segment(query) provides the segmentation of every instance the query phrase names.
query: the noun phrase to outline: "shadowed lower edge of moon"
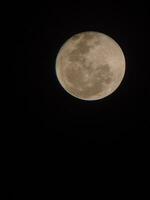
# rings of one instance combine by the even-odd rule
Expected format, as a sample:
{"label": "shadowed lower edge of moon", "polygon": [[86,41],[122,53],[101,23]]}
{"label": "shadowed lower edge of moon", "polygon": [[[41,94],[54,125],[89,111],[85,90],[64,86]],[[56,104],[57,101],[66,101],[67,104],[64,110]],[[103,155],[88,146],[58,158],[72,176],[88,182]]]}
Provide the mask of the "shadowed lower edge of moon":
{"label": "shadowed lower edge of moon", "polygon": [[[70,73],[70,80],[68,81],[66,77],[67,75],[67,73],[65,72],[61,74],[59,70],[57,68],[56,72],[58,79],[65,91],[66,91],[73,96],[79,99],[84,100],[90,101],[99,100],[104,98],[110,95],[118,88],[121,83],[123,78],[123,73],[116,85],[115,80],[113,80],[113,75],[110,71],[109,75],[105,76],[104,72],[103,74],[103,77],[99,77],[100,79],[100,81],[96,81],[88,82],[92,84],[91,88],[90,88],[85,84],[89,84],[87,83],[83,83],[82,78],[80,80],[79,77],[74,73]],[[72,83],[74,82],[71,82],[75,77],[75,82],[74,86]],[[109,66],[108,69],[109,71]],[[107,74],[107,71],[106,72]],[[74,78],[73,77],[74,75]]]}

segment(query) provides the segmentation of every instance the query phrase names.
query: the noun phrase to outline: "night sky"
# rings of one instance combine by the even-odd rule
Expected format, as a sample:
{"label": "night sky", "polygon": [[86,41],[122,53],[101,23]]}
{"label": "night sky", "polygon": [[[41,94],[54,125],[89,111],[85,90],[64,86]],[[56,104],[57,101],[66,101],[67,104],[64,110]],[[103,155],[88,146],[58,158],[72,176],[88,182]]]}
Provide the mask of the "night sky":
{"label": "night sky", "polygon": [[[15,44],[15,60],[13,64],[13,70],[15,83],[12,87],[12,100],[10,116],[12,125],[12,129],[14,133],[11,137],[21,146],[43,148],[47,148],[53,145],[59,145],[64,146],[68,144],[126,144],[143,143],[143,135],[148,134],[147,128],[149,119],[146,113],[148,109],[147,105],[148,101],[149,89],[148,80],[149,76],[148,71],[149,65],[147,61],[149,57],[148,42],[149,13],[147,5],[142,0],[141,4],[137,2],[133,5],[127,1],[106,1],[106,3],[102,3],[103,1],[80,3],[70,1],[70,3],[52,1],[48,3],[41,3],[36,2],[36,4],[24,3],[13,5],[16,9],[11,20],[11,30]],[[96,31],[104,33],[115,39],[122,49],[125,55],[126,61],[126,73],[123,81],[120,86],[113,94],[108,97],[98,101],[82,101],[68,94],[61,86],[56,78],[55,69],[55,59],[60,48],[66,40],[74,34],[84,31]]]}

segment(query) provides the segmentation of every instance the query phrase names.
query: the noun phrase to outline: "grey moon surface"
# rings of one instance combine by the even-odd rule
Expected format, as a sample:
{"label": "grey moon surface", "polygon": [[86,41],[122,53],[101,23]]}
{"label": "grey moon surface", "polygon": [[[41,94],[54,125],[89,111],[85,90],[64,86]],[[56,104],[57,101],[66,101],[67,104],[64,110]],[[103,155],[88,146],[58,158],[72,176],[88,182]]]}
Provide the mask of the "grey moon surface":
{"label": "grey moon surface", "polygon": [[98,100],[108,96],[114,92],[118,88],[122,81],[125,74],[125,58],[122,50],[118,44],[110,37],[102,33],[98,32],[88,31],[89,32],[84,32],[74,35],[66,41],[60,49],[57,56],[56,61],[56,75],[60,84],[68,93],[77,98],[83,100]]}

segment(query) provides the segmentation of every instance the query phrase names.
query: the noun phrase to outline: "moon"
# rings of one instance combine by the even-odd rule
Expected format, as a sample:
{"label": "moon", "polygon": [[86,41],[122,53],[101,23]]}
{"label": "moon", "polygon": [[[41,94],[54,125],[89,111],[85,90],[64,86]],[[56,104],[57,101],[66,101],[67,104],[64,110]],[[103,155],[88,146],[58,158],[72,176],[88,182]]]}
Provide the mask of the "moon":
{"label": "moon", "polygon": [[77,98],[83,100],[97,100],[102,99],[108,96],[114,92],[118,88],[122,81],[125,74],[125,58],[122,50],[115,40],[105,34],[98,32],[90,31],[79,33],[74,35],[66,41],[60,49],[56,58],[56,75],[60,84],[68,93]]}

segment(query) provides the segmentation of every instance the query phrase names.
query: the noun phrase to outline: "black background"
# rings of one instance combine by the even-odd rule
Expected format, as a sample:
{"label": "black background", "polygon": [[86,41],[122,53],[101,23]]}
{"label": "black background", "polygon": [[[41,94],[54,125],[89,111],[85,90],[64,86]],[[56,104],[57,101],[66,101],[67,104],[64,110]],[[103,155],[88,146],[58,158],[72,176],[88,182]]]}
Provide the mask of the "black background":
{"label": "black background", "polygon": [[[149,92],[148,83],[149,74],[148,73],[149,66],[148,61],[149,54],[148,45],[149,20],[148,5],[145,1],[140,2],[116,1],[92,1],[80,2],[50,1],[47,3],[37,2],[33,4],[21,1],[21,3],[13,4],[13,12],[11,16],[10,15],[12,39],[15,43],[15,60],[12,65],[13,69],[15,84],[12,84],[11,105],[10,119],[13,134],[12,138],[21,145],[43,148],[56,144],[62,145],[71,144],[119,144],[142,143],[144,138],[148,133],[147,129],[148,127],[147,123],[149,119],[146,112],[149,109],[147,105]],[[96,31],[105,33],[116,40],[121,47],[125,55],[126,61],[126,72],[125,77],[121,85],[113,94],[108,97],[98,101],[88,102],[77,99],[66,93],[57,80],[55,72],[55,60],[59,49],[67,39],[73,35],[83,31]]]}

